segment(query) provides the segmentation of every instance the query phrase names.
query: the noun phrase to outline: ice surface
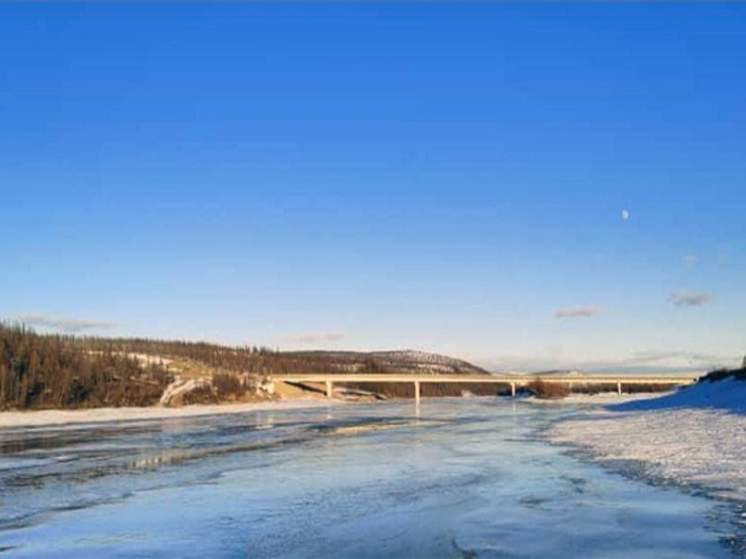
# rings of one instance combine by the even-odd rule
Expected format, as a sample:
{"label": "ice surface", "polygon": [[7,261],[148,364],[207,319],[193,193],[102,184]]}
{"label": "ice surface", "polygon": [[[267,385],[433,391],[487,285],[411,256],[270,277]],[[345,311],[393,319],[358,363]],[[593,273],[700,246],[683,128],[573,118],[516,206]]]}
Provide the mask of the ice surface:
{"label": "ice surface", "polygon": [[505,399],[425,399],[419,411],[410,402],[294,410],[258,410],[251,413],[99,425],[81,429],[31,428],[0,431],[4,459],[28,462],[24,468],[0,469],[0,546],[8,557],[343,557],[717,557],[729,554],[721,541],[733,529],[727,516],[719,517],[711,501],[630,480],[569,456],[537,435],[551,423],[578,408],[540,406]]}

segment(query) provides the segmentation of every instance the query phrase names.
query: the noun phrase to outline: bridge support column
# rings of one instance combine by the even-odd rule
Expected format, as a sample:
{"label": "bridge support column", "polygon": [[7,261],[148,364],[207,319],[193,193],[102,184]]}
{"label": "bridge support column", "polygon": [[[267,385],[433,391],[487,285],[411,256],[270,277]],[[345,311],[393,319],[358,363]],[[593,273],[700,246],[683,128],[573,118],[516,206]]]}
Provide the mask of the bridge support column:
{"label": "bridge support column", "polygon": [[416,405],[420,405],[420,382],[415,380],[414,385],[415,401]]}
{"label": "bridge support column", "polygon": [[512,382],[511,385],[511,391],[512,397],[515,397],[516,395],[516,383]]}
{"label": "bridge support column", "polygon": [[328,398],[332,398],[333,394],[333,382],[330,380],[326,380],[326,395]]}
{"label": "bridge support column", "polygon": [[623,395],[622,394],[622,385],[621,381],[618,381],[617,384],[617,391],[619,396]]}

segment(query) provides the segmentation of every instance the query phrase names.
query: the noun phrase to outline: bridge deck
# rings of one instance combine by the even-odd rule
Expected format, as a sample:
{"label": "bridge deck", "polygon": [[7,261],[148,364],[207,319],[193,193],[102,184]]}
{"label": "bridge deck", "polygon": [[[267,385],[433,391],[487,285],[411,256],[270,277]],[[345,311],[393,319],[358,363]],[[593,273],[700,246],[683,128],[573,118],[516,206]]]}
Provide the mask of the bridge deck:
{"label": "bridge deck", "polygon": [[591,384],[616,384],[617,392],[622,395],[622,384],[665,384],[673,386],[691,384],[698,380],[691,375],[683,376],[614,376],[610,375],[600,376],[576,376],[556,375],[548,376],[526,375],[505,376],[497,375],[442,375],[382,374],[328,373],[330,374],[300,374],[274,375],[269,378],[273,382],[286,382],[305,383],[316,382],[325,384],[327,397],[332,397],[334,382],[373,383],[414,383],[415,400],[419,405],[420,397],[420,385],[424,383],[484,383],[505,384],[510,386],[512,395],[516,396],[516,388],[525,386],[531,382],[540,379],[549,383],[564,383],[572,385]]}
{"label": "bridge deck", "polygon": [[684,385],[694,383],[699,379],[693,375],[663,375],[651,376],[613,375],[578,376],[556,375],[548,376],[526,375],[505,376],[497,375],[429,375],[401,374],[380,374],[331,373],[327,374],[290,374],[272,375],[271,380],[275,382],[318,382],[323,383],[328,382],[381,383],[487,383],[525,385],[533,381],[540,380],[551,383],[596,384],[659,384]]}

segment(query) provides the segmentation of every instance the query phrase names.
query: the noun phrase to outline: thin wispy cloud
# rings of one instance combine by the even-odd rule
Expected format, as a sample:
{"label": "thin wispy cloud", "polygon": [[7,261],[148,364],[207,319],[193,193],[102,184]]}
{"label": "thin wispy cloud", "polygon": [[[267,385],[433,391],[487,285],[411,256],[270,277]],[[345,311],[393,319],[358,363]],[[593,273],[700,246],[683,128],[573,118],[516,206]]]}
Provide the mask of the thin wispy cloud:
{"label": "thin wispy cloud", "polygon": [[554,317],[559,319],[566,318],[576,318],[593,317],[599,315],[601,312],[601,308],[597,306],[581,306],[583,307],[562,308],[554,311]]}
{"label": "thin wispy cloud", "polygon": [[684,262],[687,268],[691,269],[695,268],[699,261],[698,257],[695,255],[689,254],[684,257]]}
{"label": "thin wispy cloud", "polygon": [[345,338],[347,334],[340,332],[321,332],[317,333],[307,333],[285,338],[282,341],[286,343],[293,344],[321,343],[328,342],[339,341]]}
{"label": "thin wispy cloud", "polygon": [[734,366],[741,361],[738,356],[719,355],[697,352],[666,350],[652,351],[635,352],[626,357],[613,359],[585,358],[581,355],[571,356],[556,355],[556,356],[547,355],[545,351],[523,356],[506,356],[474,360],[480,365],[491,371],[536,372],[554,370],[580,370],[585,372],[638,374],[651,373],[682,373],[687,372],[702,373],[726,366]]}
{"label": "thin wispy cloud", "polygon": [[669,302],[678,307],[696,307],[703,306],[712,302],[716,298],[712,295],[707,293],[675,293],[669,296]]}
{"label": "thin wispy cloud", "polygon": [[621,362],[625,365],[650,365],[663,363],[677,365],[684,367],[713,368],[728,362],[730,358],[702,352],[661,350],[646,350],[632,353],[630,357]]}
{"label": "thin wispy cloud", "polygon": [[107,322],[65,317],[56,317],[40,314],[29,314],[18,317],[18,321],[29,326],[51,328],[71,333],[76,333],[88,330],[94,330],[111,329],[115,327],[116,323]]}

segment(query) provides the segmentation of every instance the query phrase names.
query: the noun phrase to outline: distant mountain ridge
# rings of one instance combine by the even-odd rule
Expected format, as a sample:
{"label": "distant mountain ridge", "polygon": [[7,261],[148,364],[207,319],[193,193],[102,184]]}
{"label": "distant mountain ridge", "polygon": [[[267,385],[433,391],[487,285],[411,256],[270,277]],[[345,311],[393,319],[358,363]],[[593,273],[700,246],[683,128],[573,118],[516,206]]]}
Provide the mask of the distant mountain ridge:
{"label": "distant mountain ridge", "polygon": [[575,369],[556,369],[558,370],[539,371],[541,372],[532,373],[533,376],[554,376],[581,377],[588,376],[588,373]]}
{"label": "distant mountain ridge", "polygon": [[401,350],[365,352],[343,351],[316,351],[282,352],[285,357],[323,361],[327,365],[347,373],[361,372],[372,373],[424,374],[469,375],[491,375],[488,371],[464,360],[433,353],[411,350]]}

